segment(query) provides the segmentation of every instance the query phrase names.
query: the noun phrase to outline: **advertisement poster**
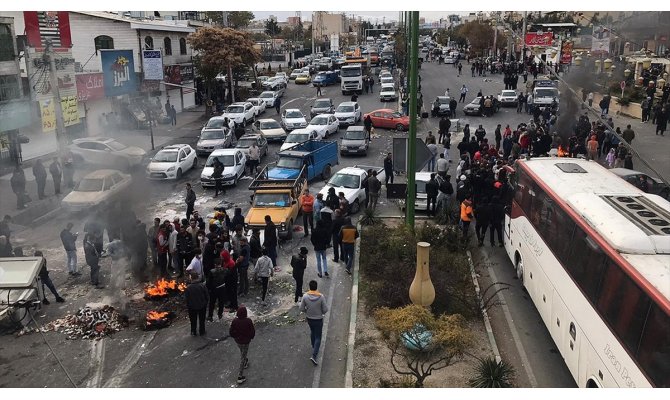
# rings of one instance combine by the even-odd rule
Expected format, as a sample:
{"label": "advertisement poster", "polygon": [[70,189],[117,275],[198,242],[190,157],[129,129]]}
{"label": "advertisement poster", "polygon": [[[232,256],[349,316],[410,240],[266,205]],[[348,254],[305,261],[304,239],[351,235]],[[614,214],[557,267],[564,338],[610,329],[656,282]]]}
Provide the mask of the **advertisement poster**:
{"label": "advertisement poster", "polygon": [[[64,127],[68,127],[79,123],[79,115],[77,101],[77,96],[69,96],[65,98],[62,98],[61,103],[63,114]],[[56,120],[54,103],[52,99],[40,101],[40,110],[42,122],[42,132],[50,132],[56,130]]]}
{"label": "advertisement poster", "polygon": [[598,26],[600,27],[595,27],[592,36],[591,53],[595,55],[608,54],[610,46],[610,31],[602,26]]}
{"label": "advertisement poster", "polygon": [[105,94],[104,92],[103,73],[88,73],[86,74],[80,74],[76,75],[77,98],[79,102],[91,101],[104,98]]}
{"label": "advertisement poster", "polygon": [[168,65],[164,67],[164,81],[168,83],[176,84],[178,85],[182,83],[181,70],[181,65]]}
{"label": "advertisement poster", "polygon": [[52,45],[56,48],[70,48],[72,44],[69,17],[68,11],[23,11],[26,36],[29,47],[38,48],[42,48],[46,46],[47,41],[51,41]]}
{"label": "advertisement poster", "polygon": [[[31,89],[31,101],[37,101],[47,100],[53,98],[49,62],[44,60],[44,52],[32,48],[28,48],[30,60],[27,64],[27,72]],[[77,91],[75,73],[75,62],[70,49],[66,49],[57,53],[54,58],[57,79],[61,98],[68,96],[77,96]]]}
{"label": "advertisement poster", "polygon": [[133,54],[133,50],[101,50],[101,58],[103,73],[104,91],[106,96],[117,96],[131,93],[137,91],[138,81],[135,71]]}
{"label": "advertisement poster", "polygon": [[572,63],[572,59],[573,43],[569,41],[562,43],[561,55],[561,59],[560,60],[561,64],[565,64],[569,65]]}
{"label": "advertisement poster", "polygon": [[144,80],[163,80],[163,67],[161,51],[159,50],[142,50],[143,64]]}
{"label": "advertisement poster", "polygon": [[550,46],[552,42],[553,38],[552,32],[544,32],[546,33],[538,32],[534,32],[532,33],[527,33],[525,39],[526,46]]}

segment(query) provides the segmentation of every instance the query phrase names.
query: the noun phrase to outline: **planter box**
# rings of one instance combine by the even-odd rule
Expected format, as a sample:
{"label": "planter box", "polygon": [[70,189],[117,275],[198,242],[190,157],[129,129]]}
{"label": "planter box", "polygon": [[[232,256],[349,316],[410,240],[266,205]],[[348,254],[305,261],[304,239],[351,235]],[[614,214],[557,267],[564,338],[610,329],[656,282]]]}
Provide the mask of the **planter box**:
{"label": "planter box", "polygon": [[[617,103],[618,97],[612,96],[610,103],[609,114],[613,115],[617,114],[626,116],[638,119],[641,119],[641,107],[640,103],[632,103],[632,102],[625,106],[623,106]],[[603,97],[603,95],[599,93],[594,93],[594,100],[593,102],[594,108],[599,109],[598,105]]]}

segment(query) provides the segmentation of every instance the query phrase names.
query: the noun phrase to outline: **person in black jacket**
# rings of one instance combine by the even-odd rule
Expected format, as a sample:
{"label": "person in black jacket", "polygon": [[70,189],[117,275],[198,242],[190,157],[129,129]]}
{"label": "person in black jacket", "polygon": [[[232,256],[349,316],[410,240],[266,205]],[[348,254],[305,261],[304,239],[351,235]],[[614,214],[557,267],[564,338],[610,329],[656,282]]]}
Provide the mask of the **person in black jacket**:
{"label": "person in black jacket", "polygon": [[179,268],[179,277],[183,276],[184,265],[189,265],[193,256],[194,245],[192,235],[187,232],[185,226],[181,225],[177,238],[177,251],[179,259],[178,270]]}
{"label": "person in black jacket", "polygon": [[322,278],[322,263],[323,265],[323,273],[327,277],[329,276],[327,263],[326,252],[327,246],[330,241],[330,233],[322,220],[319,220],[312,232],[311,242],[312,242],[316,256],[317,264],[318,277]]}
{"label": "person in black jacket", "polygon": [[187,206],[186,215],[186,219],[189,220],[191,215],[193,212],[194,208],[194,204],[196,200],[196,195],[192,188],[190,183],[186,183],[186,189],[185,202]]}
{"label": "person in black jacket", "polygon": [[448,135],[449,129],[450,131],[451,121],[445,116],[443,116],[440,121],[439,123],[438,138],[438,142],[446,146],[444,140]]}
{"label": "person in black jacket", "polygon": [[[56,302],[62,303],[65,301],[62,296],[60,296],[56,289],[54,284],[49,276],[49,272],[47,268],[47,263],[45,259],[40,271],[39,276],[42,283],[42,289],[44,296],[41,302],[46,305],[50,304],[49,300],[46,297],[46,293],[44,289],[44,286],[48,287],[51,292],[55,296]],[[42,251],[38,250],[34,252],[34,257],[40,257],[44,258]]]}
{"label": "person in black jacket", "polygon": [[476,221],[475,229],[478,240],[478,244],[480,247],[483,246],[483,242],[486,234],[486,231],[489,225],[491,217],[491,206],[487,199],[483,199],[479,202],[475,202],[476,206],[474,212],[475,217]]}
{"label": "person in black jacket", "polygon": [[66,252],[67,260],[66,264],[67,266],[69,275],[76,276],[81,275],[77,270],[77,254],[76,245],[77,233],[74,234],[71,232],[73,225],[72,223],[68,223],[65,229],[61,230],[60,237],[63,245]]}
{"label": "person in black jacket", "polygon": [[[393,166],[392,153],[388,153],[384,160],[385,183],[386,187],[390,181],[392,185],[394,181],[393,172]],[[334,189],[333,187],[333,191],[334,193]]]}
{"label": "person in black jacket", "polygon": [[185,299],[188,310],[189,317],[191,328],[191,335],[196,337],[196,326],[199,326],[199,333],[201,336],[205,335],[205,319],[207,308],[209,301],[209,294],[207,289],[204,284],[200,281],[200,276],[196,273],[191,273],[190,278],[190,282],[185,291]]}
{"label": "person in black jacket", "polygon": [[[435,216],[436,205],[438,193],[438,184],[435,179],[435,173],[431,173],[430,179],[426,184],[425,188],[427,197],[427,208],[426,208],[428,216]],[[432,208],[430,207],[432,203]]]}
{"label": "person in black jacket", "polygon": [[85,235],[83,244],[86,263],[90,268],[90,280],[91,284],[98,289],[104,288],[99,283],[99,269],[100,271],[99,261],[101,254],[96,245],[97,240],[95,232],[90,232]]}
{"label": "person in black jacket", "polygon": [[57,195],[60,194],[60,188],[62,173],[62,169],[57,157],[53,157],[53,161],[50,165],[49,170],[52,176],[54,183],[55,194]]}
{"label": "person in black jacket", "polygon": [[274,267],[277,268],[277,246],[278,242],[277,235],[277,230],[276,226],[272,220],[270,215],[266,215],[265,218],[266,225],[264,229],[264,241],[263,245],[268,251],[268,255],[271,259]]}
{"label": "person in black jacket", "polygon": [[214,309],[218,301],[218,308],[217,313],[219,320],[222,319],[225,303],[225,286],[226,272],[219,262],[213,269],[210,269],[207,275],[206,286],[209,292],[209,302],[207,318],[208,321],[213,321],[213,315]]}
{"label": "person in black jacket", "polygon": [[340,208],[340,202],[339,198],[336,193],[334,187],[329,187],[328,192],[325,202],[327,206],[333,210],[336,210]]}
{"label": "person in black jacket", "polygon": [[244,215],[243,217],[241,208],[237,207],[234,210],[234,215],[232,219],[231,220],[231,224],[233,227],[237,227],[238,225],[244,227]]}
{"label": "person in black jacket", "polygon": [[294,302],[299,306],[299,301],[303,294],[302,287],[303,285],[304,273],[307,266],[307,259],[308,249],[305,247],[301,247],[299,253],[300,254],[293,255],[290,262],[293,270],[292,275],[294,279],[296,284],[296,288],[294,298]]}
{"label": "person in black jacket", "polygon": [[17,165],[14,170],[14,171],[10,180],[11,187],[17,198],[17,209],[24,209],[26,200],[25,189],[26,181],[24,172],[22,168]]}
{"label": "person in black jacket", "polygon": [[44,194],[47,176],[47,173],[45,168],[41,161],[41,160],[37,159],[32,169],[33,174],[35,178],[37,186],[38,198],[43,199],[45,198],[45,194]]}
{"label": "person in black jacket", "polygon": [[494,196],[491,201],[490,206],[491,215],[490,222],[491,227],[490,232],[490,243],[492,247],[495,245],[494,240],[494,231],[496,231],[498,239],[499,247],[503,247],[502,227],[504,220],[504,207],[500,200],[500,197]]}
{"label": "person in black jacket", "polygon": [[334,257],[331,261],[339,262],[339,255],[343,253],[341,245],[339,238],[339,234],[340,230],[344,224],[345,220],[340,210],[338,209],[333,212],[333,216],[332,225],[330,230],[331,234]]}

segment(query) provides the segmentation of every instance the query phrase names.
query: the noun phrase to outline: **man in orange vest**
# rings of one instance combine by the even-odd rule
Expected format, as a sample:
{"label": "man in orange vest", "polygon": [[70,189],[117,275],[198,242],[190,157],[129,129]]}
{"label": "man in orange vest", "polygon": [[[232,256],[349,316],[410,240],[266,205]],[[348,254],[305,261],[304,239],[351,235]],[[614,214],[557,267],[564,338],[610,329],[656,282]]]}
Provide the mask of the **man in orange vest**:
{"label": "man in orange vest", "polygon": [[468,233],[469,227],[473,217],[473,211],[472,204],[471,200],[466,198],[461,204],[460,209],[460,215],[463,239],[466,243],[468,238]]}
{"label": "man in orange vest", "polygon": [[305,232],[304,236],[307,237],[309,234],[309,228],[313,229],[313,210],[315,198],[311,194],[308,189],[305,189],[300,197],[304,230]]}

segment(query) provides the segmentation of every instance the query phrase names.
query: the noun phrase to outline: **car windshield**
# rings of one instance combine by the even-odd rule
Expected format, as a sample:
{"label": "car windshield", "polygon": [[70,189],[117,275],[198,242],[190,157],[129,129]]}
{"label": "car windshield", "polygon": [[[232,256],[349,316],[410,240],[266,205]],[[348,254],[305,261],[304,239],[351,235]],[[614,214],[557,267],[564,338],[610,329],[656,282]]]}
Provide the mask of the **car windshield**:
{"label": "car windshield", "polygon": [[278,161],[277,162],[277,167],[283,168],[296,169],[302,168],[302,161],[300,158],[286,157],[280,157]]}
{"label": "car windshield", "polygon": [[269,121],[264,121],[260,122],[260,129],[277,129],[281,127],[279,123],[277,121],[273,120]]}
{"label": "car windshield", "polygon": [[233,166],[235,165],[234,156],[235,155],[229,154],[231,155],[227,155],[211,156],[209,157],[206,162],[206,166],[209,167],[213,166],[214,160],[214,159],[218,159],[223,165],[224,167],[228,167]]}
{"label": "car windshield", "polygon": [[261,92],[260,98],[272,98],[274,97],[274,93],[272,92],[263,92],[262,94]]}
{"label": "car windshield", "polygon": [[394,88],[389,86],[390,87],[383,87],[381,88],[381,92],[394,92]]}
{"label": "car windshield", "polygon": [[207,122],[206,128],[211,129],[219,129],[223,126],[224,120],[222,119],[214,119],[216,120],[211,120]]}
{"label": "car windshield", "polygon": [[289,195],[285,193],[257,193],[254,197],[254,206],[261,207],[284,207],[290,204],[291,200]]}
{"label": "car windshield", "polygon": [[361,130],[355,130],[353,131],[346,131],[344,137],[344,139],[357,140],[361,140],[365,138],[365,131]]}
{"label": "car windshield", "polygon": [[353,189],[358,189],[360,184],[360,177],[356,175],[344,174],[340,174],[336,174],[329,180],[328,185],[336,187],[341,187]]}
{"label": "car windshield", "polygon": [[285,118],[304,118],[303,114],[299,111],[287,111],[285,115]]}
{"label": "car windshield", "polygon": [[535,97],[541,97],[539,98],[546,97],[558,97],[558,94],[556,89],[552,89],[548,88],[546,89],[536,89],[535,92]]}
{"label": "car windshield", "polygon": [[331,102],[328,100],[318,100],[316,101],[315,102],[313,108],[328,108],[331,106]]}
{"label": "car windshield", "polygon": [[309,134],[305,133],[290,133],[285,140],[285,143],[298,143],[303,142],[309,140]]}
{"label": "car windshield", "polygon": [[350,105],[341,105],[339,106],[338,106],[336,111],[338,112],[345,113],[349,113],[354,111],[354,107]]}
{"label": "car windshield", "polygon": [[84,192],[97,192],[102,190],[103,183],[103,179],[95,178],[84,178],[76,185],[75,191]]}
{"label": "car windshield", "polygon": [[298,78],[305,78],[309,77],[309,75],[305,73],[302,73],[298,75]]}
{"label": "car windshield", "polygon": [[440,104],[448,104],[450,102],[450,98],[446,97],[441,97],[439,98],[438,99]]}
{"label": "car windshield", "polygon": [[342,68],[340,73],[342,77],[356,77],[361,75],[361,69],[359,68]]}
{"label": "car windshield", "polygon": [[254,138],[239,138],[237,142],[236,147],[241,148],[247,148],[251,146],[252,144],[256,143],[256,139]]}
{"label": "car windshield", "polygon": [[175,151],[159,151],[154,157],[152,160],[154,162],[176,162],[177,160],[177,152]]}
{"label": "car windshield", "polygon": [[114,141],[110,141],[106,143],[109,147],[116,151],[120,151],[125,149],[129,146],[127,146],[121,143]]}
{"label": "car windshield", "polygon": [[516,97],[516,92],[512,91],[503,91],[502,94],[502,96],[509,96]]}
{"label": "car windshield", "polygon": [[257,106],[259,104],[259,100],[257,99],[248,99],[246,100],[252,104],[252,105]]}
{"label": "car windshield", "polygon": [[243,113],[244,111],[244,107],[242,106],[229,106],[226,110],[227,113],[236,114]]}
{"label": "car windshield", "polygon": [[202,133],[200,138],[203,140],[209,140],[224,139],[225,136],[223,131],[219,130],[207,130]]}
{"label": "car windshield", "polygon": [[426,193],[426,182],[418,180],[415,181],[416,185],[416,192],[419,193]]}
{"label": "car windshield", "polygon": [[312,125],[327,125],[328,123],[328,118],[326,117],[316,116],[318,117],[313,118],[310,123]]}

